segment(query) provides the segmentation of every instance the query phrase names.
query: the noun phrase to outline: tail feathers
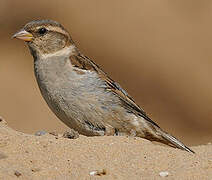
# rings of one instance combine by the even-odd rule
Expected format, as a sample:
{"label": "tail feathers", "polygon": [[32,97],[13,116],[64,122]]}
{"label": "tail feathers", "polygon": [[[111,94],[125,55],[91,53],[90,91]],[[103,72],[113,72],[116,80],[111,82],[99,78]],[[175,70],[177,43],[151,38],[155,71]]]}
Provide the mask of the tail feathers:
{"label": "tail feathers", "polygon": [[158,129],[160,133],[160,135],[166,142],[167,140],[167,143],[172,145],[180,149],[190,152],[195,153],[195,152],[186,146],[181,142],[177,139],[164,131],[160,129]]}

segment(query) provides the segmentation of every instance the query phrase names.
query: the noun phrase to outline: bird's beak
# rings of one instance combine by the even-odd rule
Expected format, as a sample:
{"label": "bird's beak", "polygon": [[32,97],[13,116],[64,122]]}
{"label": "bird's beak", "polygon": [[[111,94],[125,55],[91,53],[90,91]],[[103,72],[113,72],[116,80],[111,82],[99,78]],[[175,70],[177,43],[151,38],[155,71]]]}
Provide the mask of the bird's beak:
{"label": "bird's beak", "polygon": [[22,29],[22,30],[19,31],[12,36],[12,38],[16,38],[22,40],[26,41],[24,42],[28,42],[32,41],[33,37],[34,36],[30,33]]}

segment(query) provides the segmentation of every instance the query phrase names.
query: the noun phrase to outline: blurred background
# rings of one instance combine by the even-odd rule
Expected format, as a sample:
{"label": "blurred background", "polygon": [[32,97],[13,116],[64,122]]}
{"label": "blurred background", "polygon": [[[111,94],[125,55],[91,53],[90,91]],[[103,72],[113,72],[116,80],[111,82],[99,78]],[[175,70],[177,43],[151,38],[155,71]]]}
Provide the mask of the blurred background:
{"label": "blurred background", "polygon": [[19,131],[33,134],[39,130],[63,132],[67,127],[61,123],[49,109],[40,94],[33,72],[33,60],[26,45],[20,40],[11,40],[11,36],[28,22],[37,19],[52,19],[58,21],[68,29],[77,45],[85,55],[91,58],[105,70],[114,80],[118,81],[147,113],[157,123],[164,129],[190,145],[205,144],[212,141],[212,85],[211,81],[212,73],[212,1],[205,1],[184,0],[172,1],[168,0],[160,1],[136,0],[132,1],[114,0],[101,1],[97,0],[91,0],[87,1],[81,0],[58,1],[54,0],[50,1],[37,0],[36,2],[24,0],[15,1],[9,0],[0,0],[0,7],[0,83],[0,114],[8,123],[11,127]]}

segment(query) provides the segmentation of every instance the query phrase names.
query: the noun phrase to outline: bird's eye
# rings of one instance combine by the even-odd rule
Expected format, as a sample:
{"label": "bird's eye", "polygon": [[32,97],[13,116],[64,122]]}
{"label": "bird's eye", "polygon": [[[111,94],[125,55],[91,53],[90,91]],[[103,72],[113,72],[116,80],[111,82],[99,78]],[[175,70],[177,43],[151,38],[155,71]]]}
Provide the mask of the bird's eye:
{"label": "bird's eye", "polygon": [[38,33],[41,35],[43,35],[47,33],[47,29],[45,28],[40,28],[39,30],[38,28]]}

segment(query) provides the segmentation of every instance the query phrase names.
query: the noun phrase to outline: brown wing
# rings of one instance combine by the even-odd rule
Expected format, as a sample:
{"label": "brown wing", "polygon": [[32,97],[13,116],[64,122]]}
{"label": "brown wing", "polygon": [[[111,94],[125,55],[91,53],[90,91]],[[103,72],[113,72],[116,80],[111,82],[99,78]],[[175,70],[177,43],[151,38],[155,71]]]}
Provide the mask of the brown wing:
{"label": "brown wing", "polygon": [[106,90],[109,91],[113,92],[116,96],[118,96],[121,101],[128,112],[130,112],[138,115],[142,117],[156,126],[159,127],[155,122],[150,119],[144,111],[144,110],[141,109],[128,94],[124,89],[122,89],[120,85],[114,81],[99,67],[93,61],[79,53],[80,54],[74,55],[73,54],[70,58],[71,64],[75,67],[80,69],[94,71],[99,74],[100,77],[106,82],[107,86]]}

